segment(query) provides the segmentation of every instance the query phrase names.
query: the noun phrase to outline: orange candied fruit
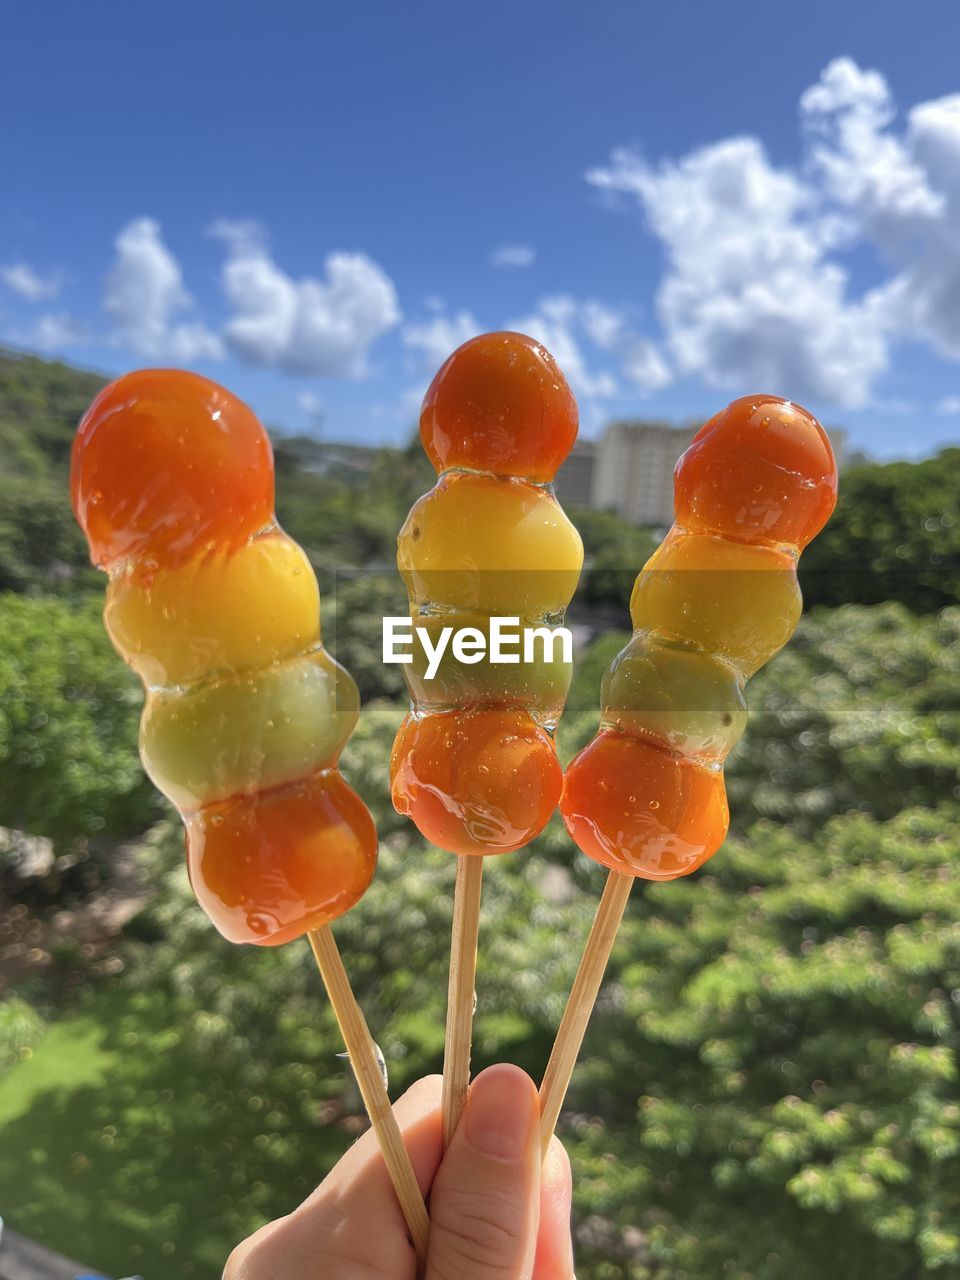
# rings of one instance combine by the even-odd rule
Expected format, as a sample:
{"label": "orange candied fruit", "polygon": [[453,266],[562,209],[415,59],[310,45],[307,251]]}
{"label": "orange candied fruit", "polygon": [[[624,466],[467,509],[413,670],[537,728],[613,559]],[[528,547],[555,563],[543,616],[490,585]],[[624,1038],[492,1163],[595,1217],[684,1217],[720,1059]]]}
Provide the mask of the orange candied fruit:
{"label": "orange candied fruit", "polygon": [[616,731],[603,731],[568,765],[560,807],[567,830],[579,848],[588,856],[617,872],[649,880],[671,880],[691,873],[709,859],[722,845],[728,827],[728,812],[722,773],[671,753],[660,746]]}
{"label": "orange candied fruit", "polygon": [[719,534],[736,540],[782,545],[801,549],[820,532],[835,507],[837,496],[837,469],[829,439],[819,422],[804,408],[775,396],[757,395],[737,399],[703,425],[677,466],[675,477],[676,522],[689,531]]}
{"label": "orange candied fruit", "polygon": [[162,567],[175,567],[215,545],[225,550],[237,548],[273,520],[274,484],[271,444],[261,424],[248,406],[218,384],[195,374],[179,370],[161,369],[136,371],[112,382],[97,396],[80,423],[72,450],[71,491],[75,515],[90,544],[92,562],[105,569],[124,557],[148,554]]}
{"label": "orange candied fruit", "polygon": [[324,770],[298,781],[250,795],[243,794],[185,815],[188,871],[195,896],[220,933],[231,942],[281,945],[341,916],[358,901],[372,881],[377,859],[377,835],[374,822],[364,803],[336,770]]}
{"label": "orange candied fruit", "polygon": [[578,427],[578,409],[573,395],[553,356],[534,339],[512,332],[493,332],[473,338],[457,349],[439,370],[425,395],[419,424],[423,447],[438,472],[460,467],[542,482],[550,481],[574,444]]}
{"label": "orange candied fruit", "polygon": [[518,709],[480,708],[407,718],[397,736],[391,759],[392,799],[397,812],[410,817],[424,836],[439,848],[458,854],[490,855],[513,851],[527,844],[545,827],[556,807],[562,787],[562,771],[551,740],[528,713]]}

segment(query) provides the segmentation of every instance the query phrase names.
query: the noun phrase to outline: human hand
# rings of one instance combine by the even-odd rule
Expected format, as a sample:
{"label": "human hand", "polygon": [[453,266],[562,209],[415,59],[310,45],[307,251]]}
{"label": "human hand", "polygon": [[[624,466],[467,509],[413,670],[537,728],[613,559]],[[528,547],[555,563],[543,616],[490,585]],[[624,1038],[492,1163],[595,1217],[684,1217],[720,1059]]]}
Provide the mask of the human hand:
{"label": "human hand", "polygon": [[[440,1076],[428,1077],[414,1084],[393,1107],[421,1189],[428,1200],[431,1225],[426,1280],[574,1280],[570,1219],[572,1188],[569,1161],[559,1141],[554,1138],[541,1171],[538,1098],[532,1080],[518,1068],[499,1064],[480,1073],[472,1087],[463,1117],[446,1153],[441,1157]],[[233,1250],[222,1280],[416,1280],[416,1260],[400,1208],[372,1131],[368,1131],[343,1157],[315,1192],[293,1213],[261,1229]]]}

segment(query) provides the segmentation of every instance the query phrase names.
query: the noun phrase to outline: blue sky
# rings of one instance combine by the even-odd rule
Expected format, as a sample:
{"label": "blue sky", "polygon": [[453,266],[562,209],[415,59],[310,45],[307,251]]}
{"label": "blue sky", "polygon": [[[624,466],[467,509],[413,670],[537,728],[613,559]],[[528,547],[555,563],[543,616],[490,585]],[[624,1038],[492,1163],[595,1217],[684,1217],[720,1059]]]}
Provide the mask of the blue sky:
{"label": "blue sky", "polygon": [[954,3],[764,4],[382,4],[200,3],[67,5],[39,0],[5,29],[0,104],[0,340],[112,372],[149,364],[186,364],[219,379],[248,399],[268,422],[345,439],[397,442],[408,437],[422,390],[445,353],[473,331],[525,327],[551,345],[577,391],[588,435],[616,416],[696,419],[749,390],[796,397],[875,456],[917,455],[960,437],[960,10]]}

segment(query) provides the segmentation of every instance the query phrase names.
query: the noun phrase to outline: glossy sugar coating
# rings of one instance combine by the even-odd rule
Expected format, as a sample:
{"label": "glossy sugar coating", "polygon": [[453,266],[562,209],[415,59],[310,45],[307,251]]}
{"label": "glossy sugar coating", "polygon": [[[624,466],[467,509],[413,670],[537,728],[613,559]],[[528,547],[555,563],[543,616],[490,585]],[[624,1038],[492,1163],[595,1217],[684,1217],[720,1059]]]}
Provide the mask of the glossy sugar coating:
{"label": "glossy sugar coating", "polygon": [[421,411],[420,432],[424,449],[439,474],[458,467],[544,483],[550,482],[573,446],[578,431],[578,413],[575,399],[553,356],[540,344],[512,331],[480,335],[459,347],[439,370],[426,394]]}
{"label": "glossy sugar coating", "polygon": [[[558,625],[577,585],[583,557],[580,539],[548,485],[577,437],[577,405],[552,356],[534,340],[512,332],[479,336],[459,348],[441,368],[425,397],[421,419],[421,441],[440,475],[437,486],[414,505],[398,537],[398,566],[407,586],[414,625],[427,629],[434,641],[441,628],[474,628],[489,643],[491,617],[517,618],[516,628]],[[494,854],[521,848],[545,826],[557,804],[563,780],[552,737],[570,683],[570,664],[547,661],[542,647],[514,664],[460,662],[448,648],[434,677],[428,680],[424,647],[415,644],[412,663],[404,667],[413,708],[397,735],[391,761],[392,798],[397,811],[409,815],[429,841],[456,854]]]}
{"label": "glossy sugar coating", "polygon": [[310,561],[275,523],[273,462],[268,437],[251,411],[227,391],[198,375],[172,370],[148,370],[122,377],[102,391],[83,418],[74,445],[71,483],[75,514],[90,543],[92,560],[109,573],[105,624],[116,649],[141,677],[147,690],[140,731],[141,756],[149,776],[180,811],[186,825],[188,870],[197,898],[220,932],[233,941],[277,945],[338,917],[357,901],[371,881],[378,842],[371,814],[338,773],[338,756],[357,721],[359,702],[355,683],[321,646],[318,588]]}
{"label": "glossy sugar coating", "polygon": [[106,387],[96,398],[78,428],[72,452],[71,491],[75,514],[87,537],[93,562],[106,571],[124,557],[141,557],[170,569],[207,551],[237,549],[272,522],[274,489],[272,456],[268,437],[252,411],[224,388],[198,375],[173,370],[143,370],[120,378]]}
{"label": "glossy sugar coating", "polygon": [[802,606],[795,568],[800,551],[824,526],[836,503],[837,471],[827,435],[813,417],[798,406],[773,396],[738,399],[703,427],[677,465],[675,476],[676,523],[636,580],[630,604],[634,635],[602,680],[600,733],[568,766],[560,808],[570,834],[584,853],[614,870],[647,879],[667,880],[691,873],[716,852],[725,837],[728,822],[722,763],[746,727],[745,681],[778,651],[796,628]]}

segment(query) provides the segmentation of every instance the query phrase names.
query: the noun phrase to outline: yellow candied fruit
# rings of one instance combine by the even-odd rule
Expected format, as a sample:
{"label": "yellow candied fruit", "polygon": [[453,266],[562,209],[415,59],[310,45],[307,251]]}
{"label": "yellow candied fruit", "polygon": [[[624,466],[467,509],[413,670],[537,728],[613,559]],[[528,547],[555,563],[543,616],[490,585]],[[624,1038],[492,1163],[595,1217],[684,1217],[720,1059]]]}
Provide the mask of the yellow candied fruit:
{"label": "yellow candied fruit", "polygon": [[655,631],[691,647],[723,655],[747,677],[760,668],[786,643],[799,621],[802,605],[794,556],[774,548],[740,543],[712,535],[687,533],[674,528],[644,567],[635,584],[630,607],[634,629]]}
{"label": "yellow candied fruit", "polygon": [[172,570],[152,570],[148,562],[140,561],[110,580],[104,623],[117,650],[150,688],[189,683],[214,674],[262,667],[305,650],[320,641],[319,591],[312,567],[304,551],[280,530],[256,539],[231,554],[215,553]]}
{"label": "yellow candied fruit", "polygon": [[580,536],[550,492],[530,484],[483,475],[449,474],[413,506],[398,538],[398,565],[414,606],[441,605],[448,609],[471,610],[489,615],[537,618],[564,609],[575,592],[584,557]]}

